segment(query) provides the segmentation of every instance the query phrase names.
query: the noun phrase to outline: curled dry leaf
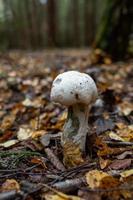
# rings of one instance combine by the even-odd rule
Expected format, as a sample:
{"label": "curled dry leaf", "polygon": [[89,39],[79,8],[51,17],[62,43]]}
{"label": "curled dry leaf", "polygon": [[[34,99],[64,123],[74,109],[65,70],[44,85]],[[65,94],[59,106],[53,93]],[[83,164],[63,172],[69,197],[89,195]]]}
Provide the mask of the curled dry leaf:
{"label": "curled dry leaf", "polygon": [[8,179],[2,184],[1,191],[3,191],[1,192],[14,190],[19,191],[20,190],[20,186],[18,182],[14,179]]}
{"label": "curled dry leaf", "polygon": [[14,122],[16,117],[16,116],[12,114],[10,115],[5,116],[0,126],[0,128],[2,131],[6,130],[10,128]]}
{"label": "curled dry leaf", "polygon": [[108,146],[100,137],[96,139],[95,144],[95,145],[98,149],[97,155],[100,157],[104,156],[111,155],[114,153],[114,149],[113,149],[109,147]]}
{"label": "curled dry leaf", "polygon": [[111,160],[107,159],[106,160],[100,157],[99,160],[100,167],[101,169],[105,169],[107,166],[108,168],[108,166],[111,162]]}
{"label": "curled dry leaf", "polygon": [[86,174],[86,179],[88,186],[92,189],[97,188],[101,188],[105,189],[118,186],[119,184],[119,183],[118,179],[117,179],[113,177],[107,173],[101,171],[95,170],[93,170],[87,173]]}
{"label": "curled dry leaf", "polygon": [[109,137],[114,140],[119,141],[126,141],[121,137],[117,135],[117,134],[112,131],[110,132],[109,133]]}

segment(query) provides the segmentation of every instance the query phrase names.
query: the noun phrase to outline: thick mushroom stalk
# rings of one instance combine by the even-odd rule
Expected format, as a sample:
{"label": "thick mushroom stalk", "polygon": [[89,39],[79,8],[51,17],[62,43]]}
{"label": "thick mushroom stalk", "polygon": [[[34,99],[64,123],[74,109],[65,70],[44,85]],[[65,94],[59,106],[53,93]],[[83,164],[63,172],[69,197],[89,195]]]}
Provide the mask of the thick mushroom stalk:
{"label": "thick mushroom stalk", "polygon": [[65,123],[63,132],[62,137],[62,147],[66,144],[75,144],[79,146],[82,152],[85,152],[86,137],[88,130],[88,123],[89,111],[91,107],[92,103],[94,103],[97,97],[97,89],[95,83],[91,77],[89,75],[75,71],[69,71],[61,74],[57,76],[53,83],[51,93],[51,99],[56,102],[64,105],[68,107],[68,114],[67,119]]}
{"label": "thick mushroom stalk", "polygon": [[81,150],[84,152],[85,150],[86,137],[88,130],[88,124],[89,110],[89,106],[84,104],[83,104],[79,103],[81,104],[77,104],[68,107],[68,114],[66,122],[64,126],[64,128],[62,136],[62,145],[71,141],[75,144],[78,144]]}

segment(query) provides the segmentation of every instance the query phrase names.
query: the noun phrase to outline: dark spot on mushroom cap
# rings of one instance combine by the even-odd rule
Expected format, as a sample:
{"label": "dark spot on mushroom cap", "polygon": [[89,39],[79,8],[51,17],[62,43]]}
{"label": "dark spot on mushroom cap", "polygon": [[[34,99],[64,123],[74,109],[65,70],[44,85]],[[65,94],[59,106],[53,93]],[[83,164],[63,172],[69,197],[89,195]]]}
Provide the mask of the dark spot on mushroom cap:
{"label": "dark spot on mushroom cap", "polygon": [[76,92],[75,97],[78,101],[79,99],[79,94],[77,93]]}
{"label": "dark spot on mushroom cap", "polygon": [[73,94],[72,90],[70,93]]}
{"label": "dark spot on mushroom cap", "polygon": [[55,80],[55,83],[58,84],[63,80],[60,78],[59,78]]}

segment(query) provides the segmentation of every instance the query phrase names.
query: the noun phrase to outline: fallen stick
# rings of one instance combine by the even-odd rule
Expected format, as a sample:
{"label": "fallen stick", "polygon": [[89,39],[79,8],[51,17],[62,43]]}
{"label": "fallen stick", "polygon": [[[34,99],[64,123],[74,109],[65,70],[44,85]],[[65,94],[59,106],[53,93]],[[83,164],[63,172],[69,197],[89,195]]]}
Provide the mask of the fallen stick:
{"label": "fallen stick", "polygon": [[109,145],[114,147],[115,146],[123,146],[121,147],[128,146],[133,146],[133,142],[128,142],[116,141],[118,142],[110,141],[105,141],[105,143]]}
{"label": "fallen stick", "polygon": [[50,148],[45,148],[44,150],[47,156],[50,161],[54,166],[55,167],[57,167],[55,168],[61,171],[65,171],[66,170],[64,166],[61,162],[53,152]]}
{"label": "fallen stick", "polygon": [[64,181],[58,182],[52,185],[52,187],[53,187],[63,192],[70,192],[74,191],[85,184],[86,183],[85,178],[86,177],[80,177],[82,178],[68,179]]}

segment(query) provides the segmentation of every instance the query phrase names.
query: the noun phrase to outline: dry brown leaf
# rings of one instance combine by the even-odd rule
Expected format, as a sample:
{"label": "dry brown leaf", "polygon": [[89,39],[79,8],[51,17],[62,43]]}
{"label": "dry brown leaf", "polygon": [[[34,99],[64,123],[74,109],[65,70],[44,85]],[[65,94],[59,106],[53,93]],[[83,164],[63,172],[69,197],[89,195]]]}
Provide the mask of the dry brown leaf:
{"label": "dry brown leaf", "polygon": [[93,170],[87,173],[86,174],[86,180],[88,185],[91,189],[98,188],[106,188],[106,189],[108,188],[115,187],[119,185],[119,183],[118,179],[116,179],[108,174],[104,172],[96,170]]}
{"label": "dry brown leaf", "polygon": [[48,131],[42,130],[35,130],[37,131],[33,131],[31,135],[32,138],[34,139],[42,136],[48,133],[46,132]]}
{"label": "dry brown leaf", "polygon": [[133,104],[129,102],[126,101],[122,102],[120,105],[119,103],[119,108],[122,114],[126,116],[130,114],[133,110]]}
{"label": "dry brown leaf", "polygon": [[3,183],[1,188],[2,192],[5,191],[9,191],[14,190],[19,191],[20,190],[20,186],[18,182],[14,179],[8,179]]}
{"label": "dry brown leaf", "polygon": [[99,162],[100,166],[101,169],[105,169],[107,166],[108,168],[108,166],[111,162],[111,160],[107,159],[106,160],[102,158],[99,158]]}
{"label": "dry brown leaf", "polygon": [[131,161],[133,160],[129,159],[125,159],[123,160],[114,160],[109,166],[110,169],[117,170],[124,169],[128,168],[131,164]]}
{"label": "dry brown leaf", "polygon": [[9,129],[11,127],[15,120],[16,116],[11,114],[12,115],[9,115],[5,116],[2,122],[0,127],[2,131],[3,129],[3,131]]}
{"label": "dry brown leaf", "polygon": [[64,157],[63,161],[65,165],[65,166],[70,167],[78,166],[79,165],[85,161],[83,160],[81,151],[78,145],[73,143],[74,142],[70,142],[66,143],[63,147],[63,153]]}
{"label": "dry brown leaf", "polygon": [[100,157],[108,155],[112,155],[114,153],[114,149],[113,149],[109,147],[108,146],[104,141],[103,142],[101,138],[97,138],[95,142],[95,145],[98,149],[97,155]]}

